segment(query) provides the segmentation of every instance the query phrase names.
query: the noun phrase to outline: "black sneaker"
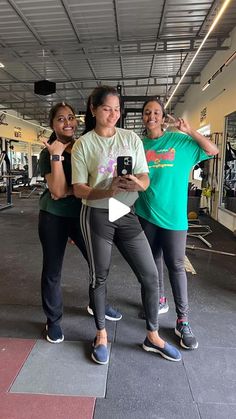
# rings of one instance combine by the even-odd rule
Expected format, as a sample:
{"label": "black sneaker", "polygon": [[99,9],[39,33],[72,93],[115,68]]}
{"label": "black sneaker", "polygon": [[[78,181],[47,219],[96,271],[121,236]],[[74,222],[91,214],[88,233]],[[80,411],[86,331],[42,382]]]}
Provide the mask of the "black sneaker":
{"label": "black sneaker", "polygon": [[[105,312],[105,319],[107,320],[114,321],[118,321],[122,319],[122,315],[119,311],[114,309],[114,308],[109,305],[106,305]],[[93,316],[94,314],[92,308],[89,306],[87,306],[87,310],[89,314]]]}
{"label": "black sneaker", "polygon": [[46,333],[47,331],[46,337],[47,341],[48,341],[51,343],[60,343],[64,341],[64,335],[62,334],[62,330],[60,326],[59,325],[49,324],[51,325],[46,324]]}
{"label": "black sneaker", "polygon": [[175,334],[181,338],[180,343],[181,346],[186,349],[192,349],[190,350],[197,349],[198,347],[198,343],[195,336],[194,335],[189,324],[189,322],[182,321],[180,322],[177,321],[176,323]]}

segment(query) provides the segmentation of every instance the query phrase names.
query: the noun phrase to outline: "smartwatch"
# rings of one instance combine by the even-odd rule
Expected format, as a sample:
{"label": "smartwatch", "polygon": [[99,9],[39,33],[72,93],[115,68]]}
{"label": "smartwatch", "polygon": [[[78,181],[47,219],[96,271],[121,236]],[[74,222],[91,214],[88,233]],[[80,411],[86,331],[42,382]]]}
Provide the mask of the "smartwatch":
{"label": "smartwatch", "polygon": [[64,160],[64,156],[60,155],[53,154],[55,155],[51,155],[50,158],[51,161],[63,161]]}

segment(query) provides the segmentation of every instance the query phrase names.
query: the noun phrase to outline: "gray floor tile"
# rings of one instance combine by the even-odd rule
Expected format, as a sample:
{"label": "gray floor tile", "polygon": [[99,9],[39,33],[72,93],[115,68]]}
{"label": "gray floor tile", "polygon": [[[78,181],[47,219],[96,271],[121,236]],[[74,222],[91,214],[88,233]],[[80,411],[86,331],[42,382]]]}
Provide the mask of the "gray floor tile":
{"label": "gray floor tile", "polygon": [[191,394],[185,369],[182,362],[174,362],[168,361],[157,354],[145,352],[141,347],[139,340],[136,344],[127,342],[112,345],[110,366],[109,369],[109,375],[106,398],[111,399],[115,397],[119,399],[132,398],[149,401],[156,400],[159,402],[165,402],[170,401],[191,403],[193,399]]}
{"label": "gray floor tile", "polygon": [[[95,334],[94,320],[85,313],[88,302],[88,271],[86,263],[75,246],[67,245],[63,268],[62,283],[64,310],[62,325],[66,341],[60,345],[51,345],[43,340],[39,341],[22,369],[13,386],[11,391],[33,393],[85,395],[97,397],[95,413],[95,419],[155,419],[200,419],[236,419],[236,409],[236,309],[235,297],[236,287],[235,258],[197,250],[188,250],[187,255],[197,272],[197,276],[188,273],[188,284],[191,326],[199,341],[199,350],[189,352],[181,350],[184,360],[180,363],[169,362],[157,355],[144,352],[141,347],[146,333],[145,321],[138,318],[138,314],[141,308],[140,286],[133,273],[115,247],[113,251],[111,269],[107,283],[108,301],[122,312],[124,318],[118,323],[106,322],[111,349],[109,366],[101,366],[94,364],[90,358],[90,344]],[[38,201],[20,200],[11,210],[2,212],[0,221],[1,231],[0,251],[1,255],[0,276],[0,336],[37,339],[41,336],[45,321],[41,306],[40,283],[42,264],[42,252],[37,232],[38,214]],[[179,340],[174,333],[176,314],[169,280],[165,267],[165,287],[170,307],[169,313],[159,316],[160,335],[169,342],[178,346]],[[229,231],[207,217],[205,223],[212,223],[213,233],[208,237],[214,249],[236,253],[236,242]],[[195,245],[206,247],[199,240],[195,240]]]}
{"label": "gray floor tile", "polygon": [[146,401],[137,399],[121,398],[117,400],[97,400],[94,418],[95,419],[145,419],[195,419],[200,419],[197,406],[193,403],[158,403],[158,394],[156,399]]}
{"label": "gray floor tile", "polygon": [[199,403],[236,403],[236,349],[228,348],[214,348],[211,346],[209,347],[200,348],[195,351],[187,352],[186,350],[183,354],[183,359],[194,400]]}
{"label": "gray floor tile", "polygon": [[41,337],[43,328],[43,313],[41,307],[26,306],[16,305],[2,305],[0,312],[0,336],[3,337],[21,338],[30,339],[37,339]]}
{"label": "gray floor tile", "polygon": [[190,318],[191,326],[199,342],[199,347],[210,347],[215,348],[219,347],[224,348],[227,346],[227,348],[236,348],[236,310],[230,314],[230,321],[229,318],[229,312],[218,313],[200,312],[194,308],[192,311]]}
{"label": "gray floor tile", "polygon": [[[96,328],[93,316],[89,315],[87,312],[86,307],[80,308],[72,307],[68,307],[64,310],[64,314],[62,322],[62,326],[65,337],[65,340],[70,341],[74,340],[77,341],[84,341],[84,340],[92,342],[96,334]],[[106,321],[106,327],[108,335],[109,341],[113,342],[116,328],[116,322]]]}
{"label": "gray floor tile", "polygon": [[52,394],[84,396],[93,397],[105,397],[108,364],[102,366],[94,363],[90,357],[90,353],[91,345],[87,342],[64,342],[60,344],[50,344],[40,339],[36,344],[12,386],[10,392],[15,393]]}
{"label": "gray floor tile", "polygon": [[198,405],[199,411],[201,415],[201,419],[223,419],[221,418],[228,419],[235,419],[236,417],[236,404],[210,404],[205,403],[207,404],[200,404]]}

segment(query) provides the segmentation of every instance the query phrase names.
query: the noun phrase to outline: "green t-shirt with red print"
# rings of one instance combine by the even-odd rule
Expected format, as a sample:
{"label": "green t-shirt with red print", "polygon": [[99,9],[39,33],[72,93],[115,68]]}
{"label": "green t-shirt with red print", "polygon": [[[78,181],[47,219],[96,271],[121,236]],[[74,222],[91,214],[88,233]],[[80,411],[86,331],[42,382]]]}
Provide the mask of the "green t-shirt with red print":
{"label": "green t-shirt with red print", "polygon": [[139,199],[135,202],[136,213],[140,216],[152,223],[163,228],[173,230],[187,230],[188,226],[187,213],[187,195],[189,176],[194,165],[201,161],[211,158],[191,137],[179,132],[165,132],[162,136],[156,139],[143,138],[143,144],[149,169],[150,185],[146,191],[139,193]]}

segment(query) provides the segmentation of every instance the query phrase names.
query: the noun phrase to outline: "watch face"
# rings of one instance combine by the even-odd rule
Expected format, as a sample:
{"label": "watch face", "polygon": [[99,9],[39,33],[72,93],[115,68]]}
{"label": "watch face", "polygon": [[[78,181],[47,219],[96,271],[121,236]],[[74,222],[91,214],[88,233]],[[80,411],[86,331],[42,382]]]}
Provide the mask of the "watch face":
{"label": "watch face", "polygon": [[64,156],[62,155],[60,155],[54,154],[50,156],[50,160],[53,161],[63,161],[64,160]]}
{"label": "watch face", "polygon": [[52,155],[51,158],[52,161],[60,161],[61,160],[61,156],[59,155]]}

